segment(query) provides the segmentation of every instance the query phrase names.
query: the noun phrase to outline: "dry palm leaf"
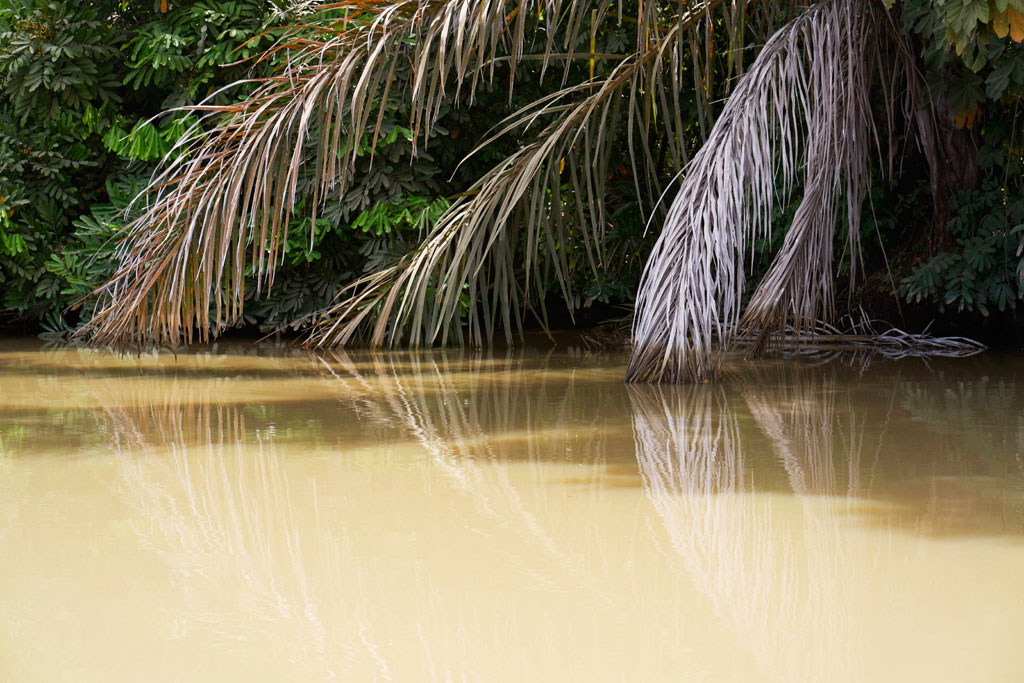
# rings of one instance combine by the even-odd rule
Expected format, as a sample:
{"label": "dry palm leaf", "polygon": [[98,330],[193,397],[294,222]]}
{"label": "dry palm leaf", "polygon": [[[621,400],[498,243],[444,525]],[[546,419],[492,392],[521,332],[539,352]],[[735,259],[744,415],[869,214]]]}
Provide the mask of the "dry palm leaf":
{"label": "dry palm leaf", "polygon": [[[102,305],[79,334],[99,343],[177,343],[216,334],[241,319],[248,268],[255,275],[257,289],[272,287],[302,178],[311,173],[316,177],[316,205],[349,183],[359,144],[377,142],[389,93],[408,87],[412,104],[410,126],[417,144],[423,144],[447,101],[471,102],[479,84],[507,76],[511,93],[517,65],[528,59],[539,60],[542,74],[554,63],[563,65],[563,88],[508,124],[554,119],[527,148],[502,163],[478,183],[477,196],[456,201],[418,253],[362,281],[317,333],[317,343],[340,343],[352,337],[351,319],[373,323],[373,342],[445,340],[453,330],[461,337],[464,313],[471,341],[489,340],[499,315],[507,334],[519,323],[529,286],[511,270],[508,225],[523,218],[533,251],[526,256],[535,292],[556,279],[569,297],[565,251],[581,244],[591,264],[599,263],[603,231],[602,168],[620,107],[631,123],[628,142],[640,171],[633,174],[649,197],[660,193],[647,138],[652,127],[661,126],[672,163],[678,168],[686,159],[679,105],[666,99],[679,91],[684,31],[711,20],[711,9],[724,0],[709,0],[672,18],[654,0],[640,0],[636,22],[638,53],[624,56],[613,77],[583,88],[566,84],[571,64],[594,57],[572,51],[590,21],[599,24],[612,6],[605,0],[589,5],[558,0],[431,0],[384,3],[352,1],[319,4],[319,11],[344,17],[325,24],[314,16],[279,42],[264,58],[288,55],[278,74],[252,82],[255,92],[243,102],[222,107],[207,103],[190,108],[202,118],[173,151],[138,202],[143,207],[118,246],[120,269],[98,292]],[[526,17],[539,16],[543,30],[527,37]]]}
{"label": "dry palm leaf", "polygon": [[[873,65],[879,65],[888,15],[865,0],[827,0],[816,4],[778,31],[768,42],[736,86],[704,146],[687,167],[640,285],[634,329],[634,348],[628,372],[628,381],[702,381],[712,377],[718,351],[726,349],[738,335],[763,336],[788,324],[806,330],[832,314],[833,249],[835,230],[845,201],[850,257],[856,271],[861,202],[868,183],[868,159],[873,149],[881,150],[869,105],[869,77]],[[800,179],[804,193],[780,252],[744,310],[742,304],[745,283],[744,262],[754,241],[770,236],[772,207],[787,200]],[[897,98],[888,98],[887,107],[894,107]]]}

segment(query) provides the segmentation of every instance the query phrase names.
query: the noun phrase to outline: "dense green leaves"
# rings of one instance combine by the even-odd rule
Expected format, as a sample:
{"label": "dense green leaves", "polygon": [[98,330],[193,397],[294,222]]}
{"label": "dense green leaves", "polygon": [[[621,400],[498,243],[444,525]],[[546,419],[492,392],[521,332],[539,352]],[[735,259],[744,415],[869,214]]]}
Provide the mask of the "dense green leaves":
{"label": "dense green leaves", "polygon": [[28,9],[0,8],[0,80],[5,99],[11,106],[10,112],[24,122],[30,117],[53,118],[66,111],[81,111],[88,104],[100,104],[119,101],[117,71],[121,58],[120,51],[112,45],[118,41],[118,31],[99,19],[99,12],[87,5],[69,13],[64,2],[31,3]]}
{"label": "dense green leaves", "polygon": [[1024,0],[904,0],[896,4],[904,27],[918,36],[923,43],[923,58],[930,87],[946,94],[958,125],[974,127],[984,116],[986,103],[1005,103],[1009,100],[1017,100],[1024,96],[1024,13]]}
{"label": "dense green leaves", "polygon": [[961,191],[954,201],[955,215],[949,222],[948,229],[954,241],[953,247],[921,261],[902,282],[902,292],[908,302],[935,304],[939,310],[976,311],[986,316],[993,310],[1003,311],[1014,308],[1024,296],[1024,188],[1022,184],[1020,155],[1001,145],[987,146],[982,149],[981,162],[985,175],[980,188]]}
{"label": "dense green leaves", "polygon": [[1024,93],[1024,3],[1019,0],[907,0],[899,4],[904,25],[919,36],[930,89],[942,95],[958,126],[973,129],[971,145],[980,143],[976,160],[981,179],[978,188],[965,188],[952,201],[953,214],[947,226],[950,243],[940,252],[921,260],[902,279],[901,292],[908,302],[933,305],[942,310],[988,313],[1014,308],[1024,295],[1024,233],[1024,187],[1019,107]]}

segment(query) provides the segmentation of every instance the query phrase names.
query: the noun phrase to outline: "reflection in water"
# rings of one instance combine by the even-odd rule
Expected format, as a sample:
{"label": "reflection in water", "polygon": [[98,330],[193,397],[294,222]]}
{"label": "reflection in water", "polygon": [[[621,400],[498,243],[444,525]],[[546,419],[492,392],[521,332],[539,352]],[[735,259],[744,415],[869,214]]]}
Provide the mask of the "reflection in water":
{"label": "reflection in water", "polygon": [[[757,470],[745,467],[739,403],[721,388],[708,386],[631,387],[637,454],[647,492],[669,532],[673,546],[694,585],[712,601],[715,613],[740,635],[738,642],[751,649],[765,672],[785,680],[815,680],[846,679],[850,672],[851,616],[847,611],[855,581],[839,521],[851,504],[844,490],[835,500],[818,497],[838,494],[833,449],[834,433],[839,421],[828,381],[798,379],[793,385],[749,383],[739,392],[764,435],[769,440],[793,490],[802,502],[801,515],[764,495],[757,495]],[[856,448],[850,450],[849,465],[853,470],[860,456]],[[849,428],[856,430],[852,412]]]}
{"label": "reflection in water", "polygon": [[[406,644],[395,652],[393,635],[380,634],[380,615],[368,609],[367,599],[385,592],[368,574],[376,563],[357,553],[322,510],[315,486],[304,492],[288,482],[288,457],[278,451],[276,439],[246,428],[244,406],[215,404],[212,395],[190,392],[187,385],[172,385],[162,404],[136,407],[131,382],[108,378],[111,404],[134,407],[103,410],[101,427],[112,439],[129,500],[146,522],[135,527],[145,545],[155,550],[172,571],[174,586],[183,598],[169,618],[176,623],[202,627],[215,637],[245,638],[285,657],[279,673],[309,678],[359,678],[371,671],[385,680],[411,680],[429,669],[437,680],[500,680],[517,668],[503,645],[516,635],[515,605],[501,605],[511,623],[488,634],[481,630],[471,605],[438,604],[443,593],[430,574],[416,571],[415,585],[395,587],[407,602],[397,608]],[[477,544],[499,557],[504,571],[530,584],[532,590],[560,592],[567,582],[582,590],[592,609],[612,611],[605,584],[580,553],[566,552],[550,529],[545,509],[535,510],[508,472],[492,464],[510,459],[551,460],[553,439],[603,462],[608,440],[602,415],[584,421],[573,402],[576,372],[546,371],[542,380],[518,358],[480,364],[416,357],[396,360],[378,355],[359,363],[340,353],[317,359],[329,375],[342,412],[349,409],[357,422],[402,427],[391,453],[421,452],[429,458],[431,486],[443,485],[463,498],[473,513]],[[231,602],[211,598],[225,584],[238,583]],[[465,656],[466,637],[476,650],[491,644],[491,657]],[[562,427],[546,428],[573,419],[572,436]],[[287,640],[281,641],[280,624],[289,624]],[[309,496],[298,513],[295,496]],[[438,635],[462,633],[456,641]],[[236,630],[240,614],[246,629]]]}
{"label": "reflection in water", "polygon": [[[791,366],[780,371],[732,373],[732,393],[714,386],[630,386],[637,455],[647,492],[671,536],[673,548],[694,584],[712,601],[715,611],[757,656],[763,671],[785,680],[869,680],[853,645],[872,637],[856,607],[866,604],[897,606],[904,602],[906,587],[879,579],[879,573],[899,571],[903,558],[896,553],[883,570],[878,559],[864,563],[862,537],[850,532],[852,522],[870,520],[889,530],[904,526],[918,533],[948,534],[984,530],[1001,534],[1023,532],[1024,496],[1006,493],[1024,490],[1008,471],[988,480],[989,506],[964,506],[962,501],[987,495],[977,478],[917,473],[911,482],[927,481],[927,491],[872,484],[897,397],[916,421],[931,413],[935,424],[968,437],[960,408],[1002,411],[994,423],[1013,430],[1024,410],[1009,400],[1005,387],[985,393],[984,382],[955,394],[931,382],[902,383],[874,393],[872,404],[858,404],[830,372],[815,372]],[[779,486],[766,457],[750,464],[743,459],[763,443],[769,444],[776,464],[785,472],[786,486]],[[800,503],[799,515],[769,494],[780,488]],[[875,445],[866,451],[867,423],[871,422]],[[1022,592],[1018,589],[1006,597],[1019,610]],[[918,589],[942,591],[922,576]],[[930,405],[938,393],[946,410],[939,413]],[[751,419],[757,430],[741,429],[741,421]],[[895,543],[890,535],[875,552]],[[960,680],[946,671],[939,680]],[[919,457],[921,444],[906,453]],[[899,461],[882,464],[899,468]]]}
{"label": "reflection in water", "polygon": [[[14,672],[13,680],[106,680],[141,676],[149,680],[781,680],[1008,680],[1024,663],[1014,644],[1024,632],[1024,592],[1015,576],[1024,556],[1023,407],[1011,376],[994,384],[985,372],[896,365],[882,374],[768,363],[733,372],[722,386],[622,386],[622,356],[610,355],[432,353],[255,357],[201,356],[118,358],[90,351],[4,352],[0,346],[0,553],[12,559],[0,604],[0,669]],[[103,614],[109,629],[88,628]]]}

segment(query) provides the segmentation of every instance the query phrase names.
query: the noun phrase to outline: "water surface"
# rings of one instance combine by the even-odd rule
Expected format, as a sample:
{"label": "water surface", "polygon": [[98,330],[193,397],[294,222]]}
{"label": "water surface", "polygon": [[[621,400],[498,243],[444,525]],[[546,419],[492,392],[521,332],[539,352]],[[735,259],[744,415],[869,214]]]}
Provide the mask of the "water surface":
{"label": "water surface", "polygon": [[308,355],[266,347],[204,348],[188,353],[121,357],[96,350],[48,349],[29,342],[0,342],[0,681],[33,681],[1013,681],[1024,675],[1024,388],[1024,361],[1008,357],[896,362],[764,363],[730,366],[718,384],[693,387],[625,387],[625,355],[567,347],[546,351]]}

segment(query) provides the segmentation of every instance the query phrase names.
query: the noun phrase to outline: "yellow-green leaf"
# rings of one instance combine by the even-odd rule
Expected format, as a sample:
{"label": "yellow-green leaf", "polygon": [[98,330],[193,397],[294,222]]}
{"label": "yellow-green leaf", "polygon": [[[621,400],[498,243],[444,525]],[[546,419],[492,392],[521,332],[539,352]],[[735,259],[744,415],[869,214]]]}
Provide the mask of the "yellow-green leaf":
{"label": "yellow-green leaf", "polygon": [[1020,42],[1024,41],[1024,15],[1012,7],[1008,7],[1006,12],[1009,25],[1009,32],[1011,39],[1016,42]]}
{"label": "yellow-green leaf", "polygon": [[995,34],[998,38],[1005,38],[1009,32],[1009,23],[1006,12],[1005,12],[993,18],[992,27]]}

